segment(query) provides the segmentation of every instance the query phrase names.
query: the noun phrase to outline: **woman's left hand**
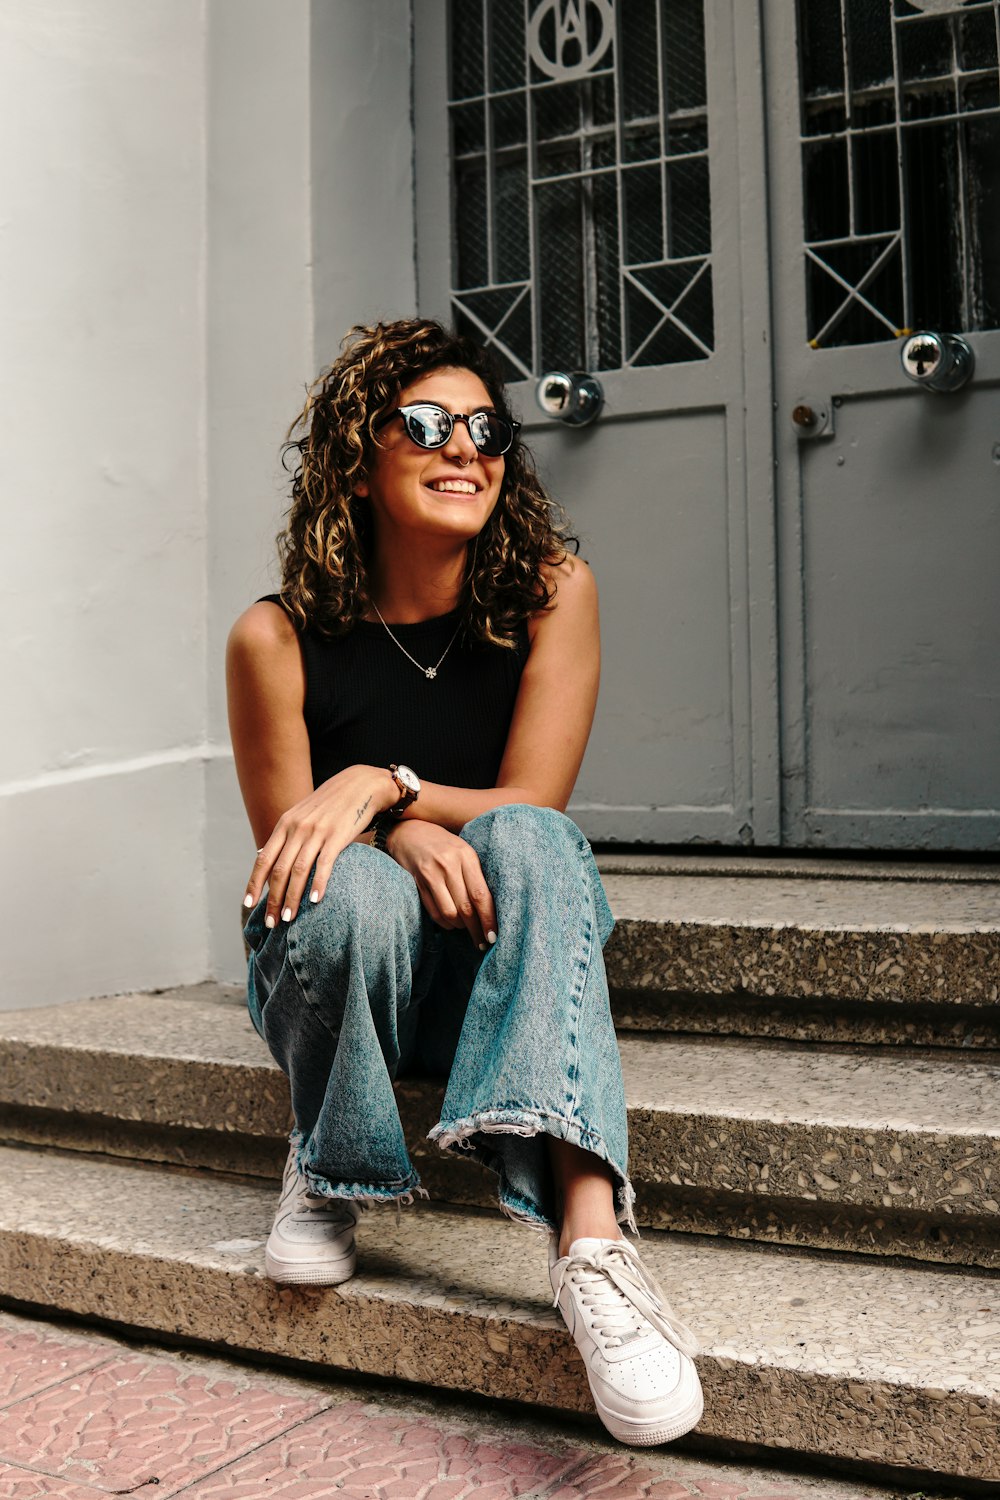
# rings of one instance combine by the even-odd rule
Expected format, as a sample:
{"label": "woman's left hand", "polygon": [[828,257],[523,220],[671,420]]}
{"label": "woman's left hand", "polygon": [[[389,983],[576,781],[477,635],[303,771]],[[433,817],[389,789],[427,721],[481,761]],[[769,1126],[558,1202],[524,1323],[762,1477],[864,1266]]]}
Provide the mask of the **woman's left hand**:
{"label": "woman's left hand", "polygon": [[356,764],[333,776],[281,815],[263,847],[258,852],[248,884],[244,905],[250,907],[258,902],[266,884],[269,892],[264,925],[274,927],[279,919],[289,922],[297,915],[313,865],[317,866],[308,897],[312,903],[321,900],[337,856],[367,826],[375,815],[394,805],[400,794],[388,770],[381,768]]}

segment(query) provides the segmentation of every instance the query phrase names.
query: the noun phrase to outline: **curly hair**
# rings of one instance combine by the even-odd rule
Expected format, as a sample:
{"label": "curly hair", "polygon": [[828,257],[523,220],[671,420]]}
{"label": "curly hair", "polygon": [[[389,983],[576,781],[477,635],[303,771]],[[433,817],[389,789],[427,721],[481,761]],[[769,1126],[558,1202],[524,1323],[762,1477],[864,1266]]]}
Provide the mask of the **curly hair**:
{"label": "curly hair", "polygon": [[[343,340],[341,356],[309,387],[305,405],[289,429],[282,455],[287,469],[293,454],[291,504],[277,539],[282,568],[281,598],[299,628],[340,636],[367,615],[371,606],[367,566],[372,544],[372,524],[367,502],[355,494],[356,485],[366,480],[378,445],[375,432],[381,418],[393,410],[404,387],[422,375],[446,367],[467,369],[480,377],[498,413],[511,419],[504,383],[491,355],[481,346],[429,320],[409,319],[352,328]],[[459,601],[469,639],[512,647],[517,625],[533,612],[550,607],[554,593],[542,574],[543,565],[559,564],[578,543],[540,483],[528,450],[517,438],[505,457],[505,473],[498,502],[478,537],[468,545],[469,562]]]}

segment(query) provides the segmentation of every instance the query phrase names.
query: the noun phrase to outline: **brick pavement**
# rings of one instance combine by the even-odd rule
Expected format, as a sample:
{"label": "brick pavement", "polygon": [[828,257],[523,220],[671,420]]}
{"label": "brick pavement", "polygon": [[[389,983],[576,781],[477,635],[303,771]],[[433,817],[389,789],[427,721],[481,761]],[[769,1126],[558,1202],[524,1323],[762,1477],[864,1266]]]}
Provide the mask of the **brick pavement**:
{"label": "brick pavement", "polygon": [[497,1416],[388,1390],[359,1394],[357,1389],[221,1361],[215,1357],[132,1346],[107,1335],[0,1313],[0,1496],[5,1500],[90,1500],[114,1494],[197,1500],[328,1500],[333,1495],[366,1500],[624,1500],[887,1500],[887,1491],[846,1482],[710,1463],[674,1449],[630,1453],[603,1437],[511,1414]]}

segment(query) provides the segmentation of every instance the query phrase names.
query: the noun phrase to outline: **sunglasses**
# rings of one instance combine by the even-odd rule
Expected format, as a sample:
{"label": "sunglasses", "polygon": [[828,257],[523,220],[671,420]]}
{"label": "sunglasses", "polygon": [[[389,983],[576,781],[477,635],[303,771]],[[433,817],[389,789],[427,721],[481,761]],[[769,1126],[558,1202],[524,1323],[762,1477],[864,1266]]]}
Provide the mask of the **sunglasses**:
{"label": "sunglasses", "polygon": [[397,408],[379,420],[374,430],[378,430],[397,417],[403,421],[408,436],[421,448],[433,450],[444,446],[451,438],[456,422],[464,422],[476,449],[485,457],[500,457],[509,451],[522,424],[510,421],[492,411],[478,411],[471,414],[451,413],[436,403],[423,402]]}

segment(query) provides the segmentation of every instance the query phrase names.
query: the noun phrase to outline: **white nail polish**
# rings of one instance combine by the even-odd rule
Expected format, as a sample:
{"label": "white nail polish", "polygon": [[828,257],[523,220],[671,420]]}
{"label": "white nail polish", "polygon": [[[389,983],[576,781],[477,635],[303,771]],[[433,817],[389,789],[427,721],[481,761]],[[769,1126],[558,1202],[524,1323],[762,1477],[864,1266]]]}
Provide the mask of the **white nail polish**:
{"label": "white nail polish", "polygon": [[292,918],[291,907],[286,907],[282,912],[282,921],[286,923],[290,922]]}
{"label": "white nail polish", "polygon": [[497,932],[491,930],[486,933],[487,940],[490,945],[495,944],[497,940]]}
{"label": "white nail polish", "polygon": [[251,908],[254,904],[252,895],[248,893],[244,898],[243,903],[244,908]]}
{"label": "white nail polish", "polygon": [[265,918],[265,926],[269,929],[273,929],[275,926],[275,919],[273,915],[269,913]]}
{"label": "white nail polish", "polygon": [[320,897],[318,891],[314,890],[309,894],[309,901],[314,904],[319,902]]}
{"label": "white nail polish", "polygon": [[484,953],[488,951],[488,945],[485,943],[480,943],[478,946],[480,952]]}

